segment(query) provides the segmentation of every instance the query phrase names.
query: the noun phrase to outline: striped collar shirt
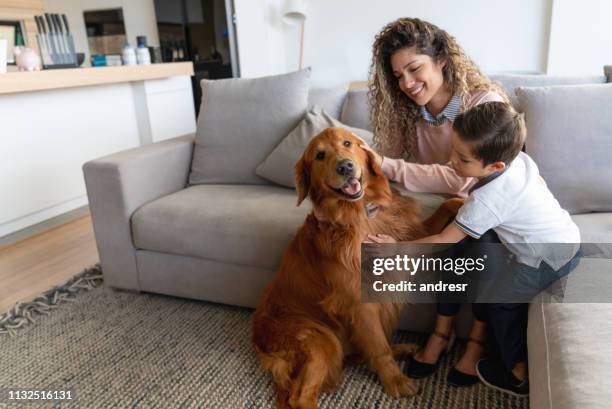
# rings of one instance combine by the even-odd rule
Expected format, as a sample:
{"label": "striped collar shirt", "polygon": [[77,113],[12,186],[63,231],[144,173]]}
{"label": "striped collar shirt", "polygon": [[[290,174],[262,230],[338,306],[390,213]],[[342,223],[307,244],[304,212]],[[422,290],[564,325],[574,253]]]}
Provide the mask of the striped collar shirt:
{"label": "striped collar shirt", "polygon": [[435,117],[427,110],[426,106],[420,106],[420,114],[428,124],[435,126],[439,126],[443,124],[445,120],[454,121],[455,117],[459,114],[461,106],[461,99],[459,95],[455,93],[452,97],[444,109]]}

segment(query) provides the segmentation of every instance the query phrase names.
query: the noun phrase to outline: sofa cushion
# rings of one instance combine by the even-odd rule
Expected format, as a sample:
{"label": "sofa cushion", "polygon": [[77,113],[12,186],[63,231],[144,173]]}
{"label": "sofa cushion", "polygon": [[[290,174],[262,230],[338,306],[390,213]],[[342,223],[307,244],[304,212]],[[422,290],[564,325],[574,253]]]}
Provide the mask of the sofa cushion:
{"label": "sofa cushion", "polygon": [[142,249],[264,268],[276,268],[288,243],[304,220],[310,208],[310,203],[304,202],[300,207],[296,207],[297,197],[294,190],[272,186],[258,185],[199,185],[192,186],[144,205],[132,215],[133,240],[136,247]]}
{"label": "sofa cushion", "polygon": [[[230,185],[212,184],[192,186],[143,205],[132,215],[131,222],[134,246],[139,249],[203,258],[215,261],[274,269],[278,267],[285,249],[311,208],[309,200],[296,207],[297,195],[293,189],[264,185]],[[412,196],[423,209],[424,217],[430,214],[444,199],[443,195],[413,194],[403,191],[403,195]]]}
{"label": "sofa cushion", "polygon": [[264,184],[269,183],[255,174],[255,168],[272,150],[298,123],[306,113],[310,70],[306,69],[297,72],[276,76],[248,79],[202,80],[202,102],[198,119],[193,161],[189,180],[190,184],[217,183],[233,183]]}
{"label": "sofa cushion", "polygon": [[369,89],[365,88],[359,88],[361,89],[349,90],[343,107],[340,119],[341,122],[349,126],[372,131],[372,127],[370,123],[368,99],[367,94]]}
{"label": "sofa cushion", "polygon": [[609,370],[612,366],[612,345],[609,341],[612,337],[612,304],[579,303],[553,304],[544,304],[535,302],[530,305],[528,325],[529,375],[532,387],[530,393],[530,407],[536,408],[573,409],[581,408],[598,409],[608,409],[612,400],[612,383]]}
{"label": "sofa cushion", "polygon": [[590,213],[573,215],[572,219],[579,228],[581,235],[581,241],[584,243],[612,243],[612,213],[608,212],[603,213]]}
{"label": "sofa cushion", "polygon": [[519,104],[518,98],[515,92],[518,87],[527,87],[546,86],[565,85],[583,84],[606,83],[606,77],[602,75],[600,76],[595,75],[591,76],[555,76],[531,74],[491,74],[489,78],[500,83],[506,91],[513,106],[519,111],[523,111]]}
{"label": "sofa cushion", "polygon": [[588,84],[582,85],[543,87],[521,87],[517,89],[517,95],[525,113],[528,132],[526,143],[526,151],[539,166],[541,174],[548,184],[551,191],[559,201],[562,207],[572,213],[582,213],[594,211],[612,211],[612,163],[609,156],[612,151],[612,118],[607,110],[612,106],[612,84]]}
{"label": "sofa cushion", "polygon": [[[522,111],[518,105],[518,99],[515,93],[515,89],[521,86],[541,86],[564,85],[606,83],[606,75],[575,76],[554,76],[534,74],[491,74],[487,76],[492,80],[499,82],[506,91],[513,106],[520,111]],[[365,129],[372,131],[369,115],[368,98],[367,99],[368,88],[359,88],[348,91],[340,117],[340,121],[349,126]]]}
{"label": "sofa cushion", "polygon": [[311,139],[327,128],[332,127],[340,127],[345,128],[361,137],[370,145],[372,145],[372,133],[366,130],[346,126],[333,118],[319,106],[315,105],[309,111],[304,118],[281,142],[256,169],[256,174],[283,186],[295,188],[294,175],[294,166],[301,156]]}
{"label": "sofa cushion", "polygon": [[341,114],[343,105],[346,98],[349,84],[345,83],[335,87],[310,89],[308,97],[308,107],[309,111],[315,105],[319,106],[333,118],[339,121]]}

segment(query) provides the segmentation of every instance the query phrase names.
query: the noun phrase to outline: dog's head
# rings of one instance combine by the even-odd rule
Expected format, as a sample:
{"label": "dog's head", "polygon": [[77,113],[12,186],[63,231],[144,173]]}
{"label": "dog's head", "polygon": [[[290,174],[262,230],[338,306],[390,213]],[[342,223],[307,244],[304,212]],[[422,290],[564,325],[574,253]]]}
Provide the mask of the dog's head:
{"label": "dog's head", "polygon": [[313,139],[309,144],[295,167],[296,188],[298,193],[298,205],[308,196],[315,207],[336,202],[358,202],[364,200],[383,206],[387,204],[391,197],[390,187],[372,153],[360,147],[362,141],[351,132],[342,128],[328,128]]}

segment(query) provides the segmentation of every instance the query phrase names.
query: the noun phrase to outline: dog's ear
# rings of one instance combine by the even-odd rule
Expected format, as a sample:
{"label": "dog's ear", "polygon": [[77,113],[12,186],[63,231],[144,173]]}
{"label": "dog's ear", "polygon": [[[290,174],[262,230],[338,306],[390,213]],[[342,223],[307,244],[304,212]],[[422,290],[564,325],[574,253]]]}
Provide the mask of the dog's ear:
{"label": "dog's ear", "polygon": [[310,187],[310,176],[309,171],[305,162],[302,157],[295,165],[295,183],[298,196],[297,206],[299,206],[308,195]]}
{"label": "dog's ear", "polygon": [[366,149],[363,150],[366,152],[368,169],[369,171],[371,176],[375,177],[376,176],[384,176],[381,167],[377,162],[376,158],[372,152]]}
{"label": "dog's ear", "polygon": [[368,177],[365,181],[366,185],[366,194],[369,201],[373,202],[382,207],[386,207],[390,205],[392,197],[392,192],[388,182],[376,158],[375,154],[365,148],[364,150],[367,156]]}

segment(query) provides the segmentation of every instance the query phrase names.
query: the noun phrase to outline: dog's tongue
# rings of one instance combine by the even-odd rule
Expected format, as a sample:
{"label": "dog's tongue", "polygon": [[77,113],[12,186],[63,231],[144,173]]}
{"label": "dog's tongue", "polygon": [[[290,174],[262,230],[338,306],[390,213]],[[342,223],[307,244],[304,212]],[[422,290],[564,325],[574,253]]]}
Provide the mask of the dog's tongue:
{"label": "dog's tongue", "polygon": [[346,194],[350,196],[353,196],[359,193],[361,187],[360,184],[359,180],[356,178],[352,178],[348,180],[346,184],[342,186],[342,191]]}

